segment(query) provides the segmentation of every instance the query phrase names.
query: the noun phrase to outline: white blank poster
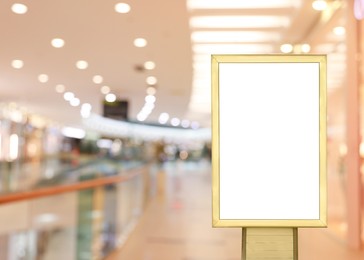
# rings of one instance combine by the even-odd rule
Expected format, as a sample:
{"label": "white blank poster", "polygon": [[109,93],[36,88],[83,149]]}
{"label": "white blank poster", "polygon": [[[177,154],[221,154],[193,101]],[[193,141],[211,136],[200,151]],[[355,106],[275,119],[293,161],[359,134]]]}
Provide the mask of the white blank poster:
{"label": "white blank poster", "polygon": [[219,63],[219,114],[220,208],[220,219],[265,219],[279,220],[290,219],[320,219],[319,131],[319,107],[319,84],[320,70],[318,62],[300,63],[291,62],[283,63]]}

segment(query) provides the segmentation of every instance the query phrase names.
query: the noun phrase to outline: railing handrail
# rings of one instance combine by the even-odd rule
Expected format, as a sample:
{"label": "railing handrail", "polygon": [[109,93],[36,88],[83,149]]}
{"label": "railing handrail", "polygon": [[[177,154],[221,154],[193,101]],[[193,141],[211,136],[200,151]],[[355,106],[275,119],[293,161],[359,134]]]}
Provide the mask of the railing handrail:
{"label": "railing handrail", "polygon": [[55,186],[35,189],[30,191],[16,192],[8,194],[0,195],[0,205],[8,203],[38,198],[51,196],[69,192],[73,192],[81,190],[93,188],[107,185],[116,183],[120,183],[125,182],[135,177],[145,170],[147,166],[141,166],[134,169],[126,170],[127,174],[120,175],[108,177],[103,177],[95,179],[69,184]]}

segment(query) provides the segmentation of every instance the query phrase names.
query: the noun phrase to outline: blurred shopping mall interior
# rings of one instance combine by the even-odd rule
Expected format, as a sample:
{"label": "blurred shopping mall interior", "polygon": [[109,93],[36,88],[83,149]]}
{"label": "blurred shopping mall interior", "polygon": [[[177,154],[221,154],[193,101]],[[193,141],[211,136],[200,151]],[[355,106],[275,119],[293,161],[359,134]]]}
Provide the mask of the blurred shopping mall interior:
{"label": "blurred shopping mall interior", "polygon": [[[211,54],[322,54],[327,55],[327,145],[328,228],[300,228],[298,238],[299,258],[310,260],[364,259],[364,138],[363,112],[364,62],[364,0],[358,0],[64,0],[32,1],[28,0],[0,0],[0,260],[116,260],[241,260],[241,228],[212,228],[211,205],[211,94]],[[238,106],[231,119],[240,120]],[[268,156],[263,149],[261,160]]]}

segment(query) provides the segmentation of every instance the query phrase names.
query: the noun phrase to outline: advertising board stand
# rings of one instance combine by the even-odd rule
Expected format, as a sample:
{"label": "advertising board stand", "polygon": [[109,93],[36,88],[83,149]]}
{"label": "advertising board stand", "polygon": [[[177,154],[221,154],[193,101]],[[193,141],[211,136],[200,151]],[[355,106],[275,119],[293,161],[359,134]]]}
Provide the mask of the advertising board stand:
{"label": "advertising board stand", "polygon": [[281,55],[213,55],[211,60],[212,72],[212,219],[213,227],[242,227],[242,260],[262,259],[298,259],[298,227],[327,227],[326,126],[326,70],[326,55]]}

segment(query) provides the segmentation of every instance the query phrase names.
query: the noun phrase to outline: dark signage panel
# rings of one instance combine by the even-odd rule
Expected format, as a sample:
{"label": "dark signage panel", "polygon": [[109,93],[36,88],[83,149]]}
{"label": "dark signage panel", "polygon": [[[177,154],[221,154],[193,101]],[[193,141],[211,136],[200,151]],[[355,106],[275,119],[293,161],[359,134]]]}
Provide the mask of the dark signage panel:
{"label": "dark signage panel", "polygon": [[117,120],[128,120],[128,101],[124,100],[117,100],[113,102],[111,102],[103,101],[103,116],[109,118],[111,118]]}

